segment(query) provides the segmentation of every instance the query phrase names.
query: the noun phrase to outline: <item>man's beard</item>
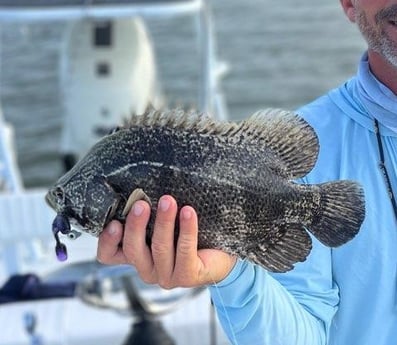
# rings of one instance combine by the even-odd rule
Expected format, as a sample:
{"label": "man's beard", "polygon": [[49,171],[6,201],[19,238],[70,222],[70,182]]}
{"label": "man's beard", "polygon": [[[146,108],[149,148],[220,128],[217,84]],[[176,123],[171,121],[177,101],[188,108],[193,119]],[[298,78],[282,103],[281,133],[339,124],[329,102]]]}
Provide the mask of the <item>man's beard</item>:
{"label": "man's beard", "polygon": [[381,25],[382,22],[386,22],[394,19],[397,20],[397,4],[388,8],[382,10],[377,13],[375,17],[376,26],[371,26],[365,13],[361,11],[356,14],[356,21],[360,30],[367,42],[370,49],[378,53],[382,56],[391,64],[397,68],[397,43],[391,39],[384,30]]}

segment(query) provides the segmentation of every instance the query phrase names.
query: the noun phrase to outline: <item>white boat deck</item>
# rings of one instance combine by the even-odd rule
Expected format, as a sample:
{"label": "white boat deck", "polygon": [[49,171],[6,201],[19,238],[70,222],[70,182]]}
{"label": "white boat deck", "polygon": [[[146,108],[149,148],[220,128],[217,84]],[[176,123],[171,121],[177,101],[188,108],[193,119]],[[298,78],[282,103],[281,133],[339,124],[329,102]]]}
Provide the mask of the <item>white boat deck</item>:
{"label": "white boat deck", "polygon": [[[73,299],[60,299],[35,302],[27,302],[2,305],[0,315],[1,332],[0,337],[0,345],[24,345],[29,344],[29,338],[24,326],[24,318],[27,313],[34,313],[37,319],[36,334],[41,337],[44,345],[62,345],[66,344],[87,345],[112,345],[122,344],[130,330],[132,318],[121,316],[110,310],[96,309],[83,303],[78,298]],[[177,345],[211,345],[210,316],[211,311],[208,296],[205,291],[203,294],[187,302],[180,308],[169,314],[162,316],[160,319],[169,335],[175,339]],[[228,344],[217,325],[216,345],[224,345]]]}

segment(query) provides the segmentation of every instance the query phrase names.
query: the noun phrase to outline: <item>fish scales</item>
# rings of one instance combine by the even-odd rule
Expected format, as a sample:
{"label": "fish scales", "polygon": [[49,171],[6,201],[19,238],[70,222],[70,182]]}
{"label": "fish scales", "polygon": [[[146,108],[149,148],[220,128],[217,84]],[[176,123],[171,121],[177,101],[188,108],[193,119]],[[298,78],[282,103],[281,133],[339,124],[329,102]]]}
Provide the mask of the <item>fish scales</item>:
{"label": "fish scales", "polygon": [[[296,262],[305,260],[311,249],[311,240],[308,231],[326,245],[334,247],[344,244],[356,235],[365,216],[364,190],[355,181],[336,181],[315,185],[298,184],[293,181],[307,174],[313,167],[317,158],[319,147],[317,136],[311,127],[297,115],[281,110],[271,110],[261,111],[239,124],[231,122],[219,123],[208,117],[196,113],[175,109],[166,111],[149,111],[142,115],[132,117],[129,122],[103,138],[67,173],[59,179],[47,194],[46,199],[62,219],[69,221],[81,230],[97,236],[113,218],[125,222],[125,213],[134,191],[143,190],[142,198],[150,201],[153,211],[149,222],[147,236],[149,245],[152,233],[155,213],[159,197],[165,194],[173,195],[180,205],[191,205],[196,209],[199,219],[199,248],[216,248],[249,260],[275,272],[284,272],[291,269]],[[176,224],[176,241],[179,228]]]}

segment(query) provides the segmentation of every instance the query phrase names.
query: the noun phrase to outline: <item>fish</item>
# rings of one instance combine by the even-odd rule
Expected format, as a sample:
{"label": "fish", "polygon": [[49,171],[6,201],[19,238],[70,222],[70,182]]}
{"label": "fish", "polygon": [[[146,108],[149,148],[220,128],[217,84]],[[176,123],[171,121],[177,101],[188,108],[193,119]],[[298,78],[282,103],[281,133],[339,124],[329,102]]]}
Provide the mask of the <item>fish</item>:
{"label": "fish", "polygon": [[[312,248],[312,236],[328,247],[338,247],[353,239],[358,232],[365,216],[365,199],[363,187],[355,180],[338,180],[309,185],[299,181],[315,167],[319,151],[319,141],[315,131],[303,118],[292,112],[280,109],[264,109],[239,122],[214,120],[211,116],[196,111],[177,108],[161,110],[150,109],[139,115],[132,115],[129,120],[102,138],[64,175],[48,190],[45,200],[58,213],[51,227],[56,240],[56,252],[60,260],[67,259],[66,246],[60,241],[59,234],[76,235],[73,231],[86,232],[97,237],[111,220],[117,220],[123,223],[134,202],[141,199],[150,203],[152,212],[147,229],[147,242],[149,246],[153,230],[154,218],[160,196],[165,194],[172,195],[180,206],[191,205],[196,210],[199,222],[198,249],[207,248],[218,249],[259,265],[272,272],[285,272],[291,270],[296,263],[305,261]],[[174,231],[176,242],[179,230],[177,223]]]}

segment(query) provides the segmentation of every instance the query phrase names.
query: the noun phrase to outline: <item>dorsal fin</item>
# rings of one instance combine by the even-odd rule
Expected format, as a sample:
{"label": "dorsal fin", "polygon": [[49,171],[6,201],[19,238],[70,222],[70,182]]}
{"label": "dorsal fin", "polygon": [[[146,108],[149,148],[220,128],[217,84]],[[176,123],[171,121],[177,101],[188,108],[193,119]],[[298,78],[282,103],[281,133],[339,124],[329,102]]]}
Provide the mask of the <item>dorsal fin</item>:
{"label": "dorsal fin", "polygon": [[249,118],[241,123],[239,132],[243,133],[246,138],[255,142],[258,144],[263,143],[276,154],[284,164],[289,173],[291,178],[295,179],[306,175],[314,166],[318,156],[319,146],[318,138],[314,130],[304,119],[293,113],[285,110],[275,109],[267,109],[257,112]]}
{"label": "dorsal fin", "polygon": [[192,109],[187,111],[180,108],[168,110],[156,110],[152,108],[140,115],[133,115],[124,126],[125,128],[151,126],[159,126],[197,132],[202,134],[226,137],[237,142],[247,141],[247,143],[258,146],[263,145],[274,153],[281,161],[289,178],[296,178],[304,176],[313,168],[318,156],[318,140],[314,131],[307,122],[292,112],[278,109],[268,109],[260,111],[238,124],[234,122],[218,122],[209,116]]}
{"label": "dorsal fin", "polygon": [[218,122],[206,114],[201,113],[194,109],[186,110],[179,108],[168,110],[156,110],[152,108],[139,115],[133,114],[128,121],[124,123],[124,128],[151,126],[157,126],[166,127],[196,132],[204,134],[226,136],[234,135],[232,133],[237,131],[239,126],[233,122]]}

